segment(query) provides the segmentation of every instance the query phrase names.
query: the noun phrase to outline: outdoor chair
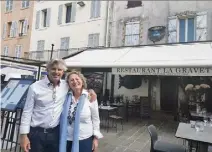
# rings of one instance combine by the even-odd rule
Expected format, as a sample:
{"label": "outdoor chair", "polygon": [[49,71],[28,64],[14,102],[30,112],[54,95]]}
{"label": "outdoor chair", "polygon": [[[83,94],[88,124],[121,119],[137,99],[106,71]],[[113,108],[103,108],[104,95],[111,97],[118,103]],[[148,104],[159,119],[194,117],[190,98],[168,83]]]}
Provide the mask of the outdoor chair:
{"label": "outdoor chair", "polygon": [[117,133],[118,124],[117,126],[118,122],[120,122],[122,127],[122,132],[123,130],[123,117],[120,116],[118,110],[119,109],[117,109],[115,114],[110,115],[109,118],[110,120],[111,118],[112,126],[113,127],[115,127]]}
{"label": "outdoor chair", "polygon": [[186,152],[186,148],[183,146],[179,145],[166,142],[159,140],[158,141],[158,136],[156,128],[154,125],[150,125],[149,127],[148,125],[148,131],[150,135],[151,139],[151,147],[150,152]]}

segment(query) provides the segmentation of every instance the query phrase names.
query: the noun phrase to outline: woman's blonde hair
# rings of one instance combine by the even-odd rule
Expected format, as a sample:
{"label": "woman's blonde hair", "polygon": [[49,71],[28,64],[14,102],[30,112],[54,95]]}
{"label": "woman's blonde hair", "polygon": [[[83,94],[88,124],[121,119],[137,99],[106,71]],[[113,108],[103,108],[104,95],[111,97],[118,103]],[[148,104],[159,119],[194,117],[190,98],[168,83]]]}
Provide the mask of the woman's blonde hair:
{"label": "woman's blonde hair", "polygon": [[67,84],[68,82],[68,81],[71,75],[74,74],[78,75],[81,79],[82,81],[82,85],[83,89],[87,89],[87,84],[86,79],[82,73],[78,71],[74,70],[72,71],[68,73],[67,72],[66,79]]}

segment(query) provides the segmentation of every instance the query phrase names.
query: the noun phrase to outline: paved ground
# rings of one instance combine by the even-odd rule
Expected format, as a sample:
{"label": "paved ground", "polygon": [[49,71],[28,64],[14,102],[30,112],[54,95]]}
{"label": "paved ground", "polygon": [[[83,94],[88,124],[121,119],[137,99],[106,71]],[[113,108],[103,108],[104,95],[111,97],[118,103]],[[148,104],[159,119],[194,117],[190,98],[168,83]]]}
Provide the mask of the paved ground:
{"label": "paved ground", "polygon": [[157,127],[159,136],[159,138],[172,143],[182,144],[182,140],[175,137],[175,133],[178,125],[178,123],[173,121],[173,118],[163,114],[156,114],[152,119],[148,120],[142,120],[144,121],[138,120],[130,121],[129,123],[125,123],[124,126],[124,131],[118,131],[118,133],[115,132],[115,130],[112,130],[107,133],[106,131],[102,130],[103,135],[104,133],[104,137],[101,141],[100,139],[99,148],[99,152],[149,152],[150,150],[150,137],[147,128],[148,125],[153,124]]}
{"label": "paved ground", "polygon": [[[178,123],[173,121],[173,117],[171,117],[166,114],[157,113],[149,120],[129,120],[129,122],[124,124],[124,129],[125,130],[121,131],[120,125],[117,134],[114,129],[110,130],[109,130],[108,134],[103,128],[102,131],[104,138],[100,140],[99,145],[99,152],[149,152],[150,150],[150,137],[147,130],[147,126],[151,124],[153,124],[157,127],[159,136],[162,139],[169,142],[174,143],[182,144],[182,140],[175,138],[175,134],[178,124]],[[8,151],[4,151],[4,150],[1,152],[10,152]]]}

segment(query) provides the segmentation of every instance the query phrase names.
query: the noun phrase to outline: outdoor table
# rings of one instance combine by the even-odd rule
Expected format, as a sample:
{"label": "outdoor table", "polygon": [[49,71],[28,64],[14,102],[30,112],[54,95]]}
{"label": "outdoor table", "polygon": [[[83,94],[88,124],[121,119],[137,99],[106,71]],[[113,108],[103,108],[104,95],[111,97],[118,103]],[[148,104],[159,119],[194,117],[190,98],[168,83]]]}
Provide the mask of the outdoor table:
{"label": "outdoor table", "polygon": [[180,138],[188,140],[195,141],[199,143],[199,147],[198,152],[208,152],[208,145],[212,144],[212,127],[207,125],[208,126],[204,126],[204,130],[201,132],[202,131],[197,132],[195,128],[191,128],[191,124],[181,123],[180,122],[177,130],[177,131],[175,135],[178,138]]}
{"label": "outdoor table", "polygon": [[117,107],[105,106],[99,106],[99,109],[102,110],[107,111],[107,120],[106,118],[107,122],[106,120],[107,125],[106,127],[107,129],[107,133],[109,129],[109,118],[110,112],[114,111],[118,109]]}

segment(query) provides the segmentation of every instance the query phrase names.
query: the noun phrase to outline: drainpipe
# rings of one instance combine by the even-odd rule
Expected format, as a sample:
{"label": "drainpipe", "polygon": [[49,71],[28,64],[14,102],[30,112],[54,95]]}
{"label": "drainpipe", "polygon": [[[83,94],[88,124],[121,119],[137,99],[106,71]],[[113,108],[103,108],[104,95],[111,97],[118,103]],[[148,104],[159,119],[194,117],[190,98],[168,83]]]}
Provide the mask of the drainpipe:
{"label": "drainpipe", "polygon": [[[108,47],[108,42],[107,44],[108,38],[108,29],[109,25],[108,27],[109,22],[108,18],[109,20],[109,2],[111,1],[107,1],[106,8],[106,13],[105,26],[104,41],[104,47]],[[106,72],[104,73],[105,77],[105,86],[103,90],[103,93],[104,95],[107,89],[107,85],[108,81],[107,83],[108,75],[108,73]]]}

